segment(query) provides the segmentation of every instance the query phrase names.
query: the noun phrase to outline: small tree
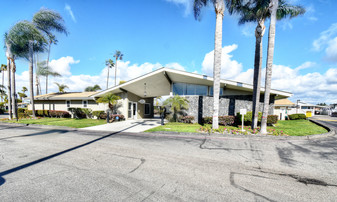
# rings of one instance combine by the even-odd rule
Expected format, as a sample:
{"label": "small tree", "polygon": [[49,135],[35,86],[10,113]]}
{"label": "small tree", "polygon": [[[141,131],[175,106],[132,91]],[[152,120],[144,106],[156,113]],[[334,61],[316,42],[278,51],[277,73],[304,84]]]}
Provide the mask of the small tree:
{"label": "small tree", "polygon": [[84,91],[87,92],[94,92],[102,89],[101,88],[97,83],[96,85],[92,86],[90,86],[86,87]]}
{"label": "small tree", "polygon": [[96,100],[97,103],[107,103],[110,110],[113,111],[114,111],[114,105],[116,105],[118,101],[119,100],[122,98],[114,94],[110,93],[105,95],[104,96],[99,98],[99,99]]}
{"label": "small tree", "polygon": [[59,93],[63,93],[66,91],[63,89],[70,88],[68,86],[64,84],[60,84],[56,82],[54,83],[58,86],[59,92]]}
{"label": "small tree", "polygon": [[182,109],[188,109],[188,100],[185,98],[178,95],[174,95],[174,96],[169,98],[165,100],[163,104],[167,106],[168,106],[172,107],[170,108],[173,113],[172,118],[174,122],[177,122],[178,120],[178,113],[181,112]]}

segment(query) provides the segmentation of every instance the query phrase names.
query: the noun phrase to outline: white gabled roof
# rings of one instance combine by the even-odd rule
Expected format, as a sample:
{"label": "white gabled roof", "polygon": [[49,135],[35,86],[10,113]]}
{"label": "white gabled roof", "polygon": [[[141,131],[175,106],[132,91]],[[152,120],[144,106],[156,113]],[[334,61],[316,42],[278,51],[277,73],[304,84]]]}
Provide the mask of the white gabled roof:
{"label": "white gabled roof", "polygon": [[[163,67],[147,74],[145,74],[120,85],[115,86],[92,95],[91,97],[99,97],[107,93],[119,93],[124,91],[128,91],[141,97],[144,97],[144,91],[146,91],[147,97],[154,97],[168,95],[170,94],[170,80],[175,83],[186,83],[213,86],[213,78],[208,76],[174,69],[167,68]],[[221,79],[220,84],[222,88],[226,85],[226,89],[230,89],[243,91],[252,92],[253,88],[253,85],[234,81]],[[281,98],[284,98],[292,96],[292,93],[287,92],[273,89],[269,93],[276,95]],[[263,93],[265,89],[261,87],[261,93]]]}

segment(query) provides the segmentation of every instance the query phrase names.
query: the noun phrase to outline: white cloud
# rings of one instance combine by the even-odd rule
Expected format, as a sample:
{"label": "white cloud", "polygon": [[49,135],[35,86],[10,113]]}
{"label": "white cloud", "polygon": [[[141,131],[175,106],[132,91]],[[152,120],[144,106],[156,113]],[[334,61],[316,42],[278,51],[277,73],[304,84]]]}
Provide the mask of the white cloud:
{"label": "white cloud", "polygon": [[[226,46],[222,48],[221,72],[221,78],[225,79],[229,79],[233,78],[237,75],[242,71],[242,64],[231,58],[234,57],[228,53],[230,53],[238,48],[239,47],[235,44],[227,46]],[[202,63],[202,72],[210,76],[213,76],[214,53],[214,50],[205,55],[204,59]]]}
{"label": "white cloud", "polygon": [[185,71],[186,68],[181,65],[178,63],[169,63],[164,66],[166,67],[179,70]]}
{"label": "white cloud", "polygon": [[192,0],[167,0],[165,1],[170,2],[176,4],[176,5],[185,7],[184,16],[186,16],[190,14],[192,10],[193,3]]}
{"label": "white cloud", "polygon": [[328,61],[337,62],[337,37],[333,38],[335,39],[330,40],[327,47],[325,51],[326,53],[326,58]]}
{"label": "white cloud", "polygon": [[313,45],[313,50],[315,51],[319,51],[321,50],[328,45],[331,40],[337,33],[337,23],[334,23],[326,30],[320,33],[320,37],[318,39],[314,40]]}
{"label": "white cloud", "polygon": [[70,6],[67,4],[65,4],[65,8],[64,8],[68,13],[71,17],[71,19],[74,20],[72,21],[76,23],[77,21]]}
{"label": "white cloud", "polygon": [[57,72],[62,75],[68,76],[71,75],[70,69],[70,65],[72,64],[76,64],[80,62],[80,60],[74,60],[74,58],[70,56],[65,56],[67,57],[61,57],[60,59],[56,60],[54,60],[50,61],[49,65],[53,70],[53,71]]}

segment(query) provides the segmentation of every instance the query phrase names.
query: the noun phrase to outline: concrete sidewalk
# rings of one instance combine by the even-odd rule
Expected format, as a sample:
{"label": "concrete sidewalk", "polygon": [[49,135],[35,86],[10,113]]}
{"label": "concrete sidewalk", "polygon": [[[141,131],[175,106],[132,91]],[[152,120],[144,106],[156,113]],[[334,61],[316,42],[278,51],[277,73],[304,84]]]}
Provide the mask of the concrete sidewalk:
{"label": "concrete sidewalk", "polygon": [[142,132],[155,127],[160,126],[162,120],[158,119],[140,119],[138,120],[129,120],[117,122],[115,122],[107,124],[89,127],[83,128],[81,129],[86,130],[105,131],[110,131],[115,132],[119,131],[124,132]]}

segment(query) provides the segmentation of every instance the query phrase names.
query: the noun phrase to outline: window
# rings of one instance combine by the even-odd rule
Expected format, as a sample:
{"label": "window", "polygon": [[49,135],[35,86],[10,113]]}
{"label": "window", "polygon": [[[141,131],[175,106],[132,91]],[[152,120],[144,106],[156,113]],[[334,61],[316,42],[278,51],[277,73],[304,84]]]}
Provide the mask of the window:
{"label": "window", "polygon": [[82,103],[84,108],[87,108],[88,102],[87,100],[83,100]]}
{"label": "window", "polygon": [[180,83],[174,83],[173,86],[173,93],[179,95],[207,95],[208,93],[208,86],[192,84]]}
{"label": "window", "polygon": [[[213,96],[213,87],[210,87],[209,90],[210,90],[209,93],[210,96]],[[220,96],[223,95],[223,88],[220,88]]]}
{"label": "window", "polygon": [[144,115],[150,115],[150,103],[146,103],[144,104],[145,110],[144,111]]}
{"label": "window", "polygon": [[71,107],[71,101],[69,100],[66,101],[67,108]]}

